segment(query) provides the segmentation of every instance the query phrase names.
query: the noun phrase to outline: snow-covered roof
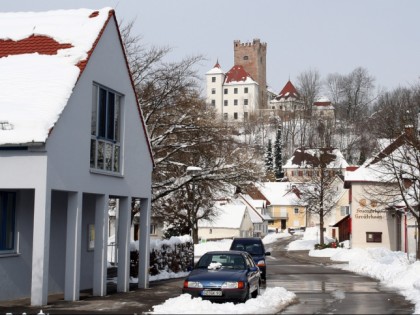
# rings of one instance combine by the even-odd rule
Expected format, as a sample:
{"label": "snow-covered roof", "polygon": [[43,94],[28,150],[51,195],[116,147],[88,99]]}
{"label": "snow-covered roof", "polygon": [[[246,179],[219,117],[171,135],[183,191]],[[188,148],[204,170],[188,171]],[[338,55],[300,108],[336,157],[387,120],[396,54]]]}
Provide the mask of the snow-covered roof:
{"label": "snow-covered roof", "polygon": [[246,209],[246,205],[231,204],[227,204],[222,206],[217,207],[217,214],[211,221],[205,220],[201,220],[197,223],[199,227],[218,228],[240,228]]}
{"label": "snow-covered roof", "polygon": [[294,86],[291,82],[290,79],[283,88],[278,95],[277,100],[283,99],[293,98],[297,99],[300,97],[299,94]]}
{"label": "snow-covered roof", "polygon": [[290,169],[297,168],[314,167],[318,167],[320,163],[320,159],[326,163],[326,168],[333,169],[346,168],[348,164],[344,157],[339,149],[333,148],[297,148],[291,158],[287,160],[283,168]]}
{"label": "snow-covered roof", "polygon": [[283,206],[292,205],[299,205],[299,197],[293,192],[293,188],[294,184],[290,182],[265,182],[258,185],[258,188],[261,192],[268,200],[271,205],[285,205]]}
{"label": "snow-covered roof", "polygon": [[218,61],[217,61],[214,67],[205,74],[224,74],[224,71],[222,70],[220,65]]}
{"label": "snow-covered roof", "polygon": [[110,7],[98,10],[84,9],[35,12],[0,13],[0,80],[0,119],[2,123],[0,127],[0,145],[45,142],[51,129],[57,121],[69,98],[80,74],[83,70],[91,52],[103,29],[114,12]]}
{"label": "snow-covered roof", "polygon": [[240,65],[236,65],[231,68],[226,74],[225,81],[226,84],[231,83],[256,83],[256,82],[246,70]]}

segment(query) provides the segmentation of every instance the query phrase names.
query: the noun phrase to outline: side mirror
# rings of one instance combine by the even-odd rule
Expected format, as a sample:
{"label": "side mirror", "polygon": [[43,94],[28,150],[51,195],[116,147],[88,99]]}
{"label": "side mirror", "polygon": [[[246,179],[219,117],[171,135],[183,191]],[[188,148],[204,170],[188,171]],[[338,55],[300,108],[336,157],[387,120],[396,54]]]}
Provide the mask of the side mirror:
{"label": "side mirror", "polygon": [[249,270],[250,272],[254,272],[259,271],[259,269],[256,265],[255,267],[250,267]]}
{"label": "side mirror", "polygon": [[271,252],[266,252],[265,254],[266,256],[270,256],[271,254]]}

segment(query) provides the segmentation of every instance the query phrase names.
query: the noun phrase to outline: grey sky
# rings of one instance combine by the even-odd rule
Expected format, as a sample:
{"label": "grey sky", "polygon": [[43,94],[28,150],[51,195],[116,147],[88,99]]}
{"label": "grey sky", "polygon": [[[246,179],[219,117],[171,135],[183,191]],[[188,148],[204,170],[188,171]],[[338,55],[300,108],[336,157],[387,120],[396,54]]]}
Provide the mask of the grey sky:
{"label": "grey sky", "polygon": [[267,43],[267,81],[270,88],[278,93],[289,78],[294,82],[301,72],[311,69],[318,69],[322,79],[331,73],[347,74],[359,66],[366,68],[376,79],[376,86],[390,90],[399,86],[409,86],[420,82],[420,1],[398,0],[354,0],[350,1],[330,0],[210,0],[151,0],[147,1],[129,0],[75,0],[69,1],[47,0],[19,0],[7,1],[3,0],[0,7],[1,12],[16,11],[39,11],[55,9],[114,7],[119,20],[130,21],[135,19],[135,32],[141,35],[145,43],[161,46],[169,46],[173,48],[169,59],[178,61],[184,57],[199,54],[204,55],[207,59],[199,69],[203,75],[211,69],[218,59],[223,70],[228,71],[233,65],[233,41],[237,39],[243,42],[252,41],[255,37]]}

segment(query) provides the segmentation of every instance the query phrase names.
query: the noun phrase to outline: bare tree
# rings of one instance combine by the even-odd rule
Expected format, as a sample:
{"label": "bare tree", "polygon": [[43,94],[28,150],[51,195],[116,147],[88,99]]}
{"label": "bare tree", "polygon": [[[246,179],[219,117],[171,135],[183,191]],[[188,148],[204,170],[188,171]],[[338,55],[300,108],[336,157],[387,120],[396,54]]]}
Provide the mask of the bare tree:
{"label": "bare tree", "polygon": [[313,104],[316,98],[320,96],[321,86],[320,75],[318,70],[311,69],[301,73],[297,77],[298,84],[297,88],[299,92],[301,98],[304,103],[305,110],[310,112]]}

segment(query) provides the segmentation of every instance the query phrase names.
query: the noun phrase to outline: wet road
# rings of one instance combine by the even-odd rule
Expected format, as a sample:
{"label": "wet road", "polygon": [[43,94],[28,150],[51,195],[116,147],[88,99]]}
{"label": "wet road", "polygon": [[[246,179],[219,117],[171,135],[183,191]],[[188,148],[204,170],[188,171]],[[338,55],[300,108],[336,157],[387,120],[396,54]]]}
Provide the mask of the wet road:
{"label": "wet road", "polygon": [[327,266],[321,262],[300,260],[298,255],[290,255],[284,248],[292,239],[288,238],[266,246],[271,249],[272,256],[267,256],[267,278],[266,287],[283,287],[297,295],[297,301],[283,310],[280,314],[413,314],[414,306],[394,291],[381,285],[378,281],[370,278]]}

